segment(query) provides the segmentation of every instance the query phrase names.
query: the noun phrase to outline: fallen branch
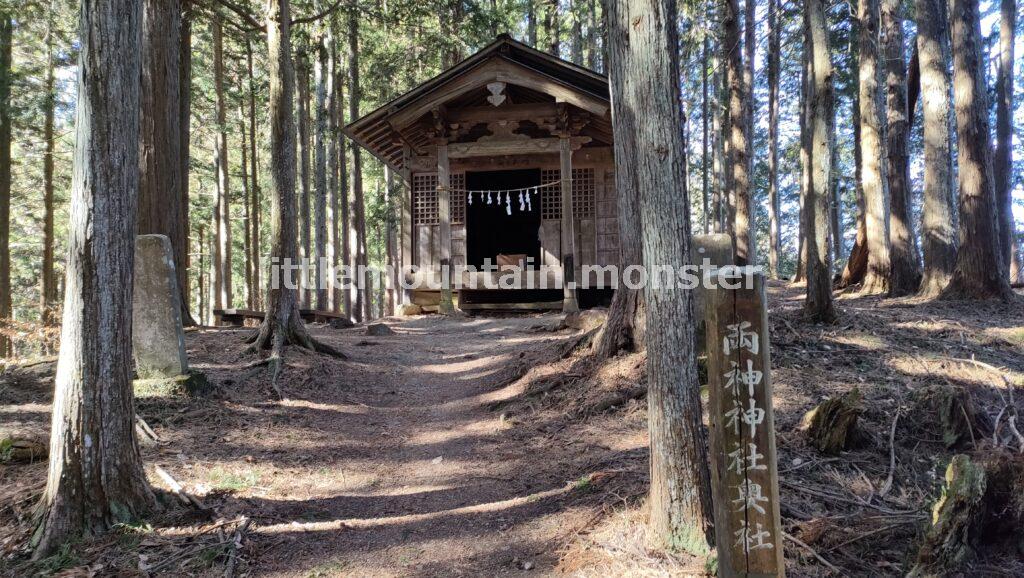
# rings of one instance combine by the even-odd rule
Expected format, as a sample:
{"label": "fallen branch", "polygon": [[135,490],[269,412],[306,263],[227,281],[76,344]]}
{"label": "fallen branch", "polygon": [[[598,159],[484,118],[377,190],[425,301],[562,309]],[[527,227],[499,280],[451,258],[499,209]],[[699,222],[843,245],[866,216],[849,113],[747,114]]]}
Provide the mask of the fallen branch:
{"label": "fallen branch", "polygon": [[178,482],[165,470],[159,466],[155,466],[155,470],[164,482],[167,483],[171,490],[185,506],[192,506],[202,511],[210,510],[197,498],[184,490],[183,486]]}
{"label": "fallen branch", "polygon": [[237,564],[237,551],[240,549],[243,537],[251,524],[251,519],[245,517],[244,520],[236,530],[228,544],[228,559],[224,575],[225,578],[233,578]]}
{"label": "fallen branch", "polygon": [[847,575],[834,565],[821,556],[817,551],[807,544],[791,535],[789,533],[783,532],[784,538],[789,540],[808,551],[813,556],[822,564],[840,576],[844,576]]}
{"label": "fallen branch", "polygon": [[900,406],[897,410],[892,423],[889,440],[890,460],[888,476],[882,487],[878,493],[878,497],[884,497],[891,489],[894,479],[894,473],[896,464],[895,447],[895,436],[897,425],[902,409]]}
{"label": "fallen branch", "polygon": [[137,414],[135,415],[136,423],[139,428],[143,432],[156,443],[162,443],[162,441],[154,431],[143,418]]}

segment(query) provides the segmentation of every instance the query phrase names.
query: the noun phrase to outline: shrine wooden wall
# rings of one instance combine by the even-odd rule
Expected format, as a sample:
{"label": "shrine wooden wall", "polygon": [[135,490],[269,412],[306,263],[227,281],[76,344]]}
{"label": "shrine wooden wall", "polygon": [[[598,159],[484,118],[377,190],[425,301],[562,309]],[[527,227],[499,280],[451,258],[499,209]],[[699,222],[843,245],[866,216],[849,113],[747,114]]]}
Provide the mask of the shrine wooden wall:
{"label": "shrine wooden wall", "polygon": [[[617,206],[613,162],[610,147],[590,147],[573,152],[573,204],[576,256],[577,265],[618,265],[619,256]],[[411,251],[411,259],[403,258],[403,264],[426,267],[439,264],[440,258],[436,158],[432,156],[413,156],[408,159],[406,175],[409,189],[403,197],[403,214],[408,216],[401,225],[411,237],[407,245]],[[520,169],[541,169],[541,184],[560,180],[559,159],[557,153],[515,156],[455,159],[451,160],[451,187],[456,190],[465,188],[465,172]],[[556,185],[543,190],[539,196],[541,216],[540,238],[543,264],[557,268],[561,263],[561,193]],[[451,201],[452,223],[452,265],[466,265],[466,199],[464,194],[453,194]]]}

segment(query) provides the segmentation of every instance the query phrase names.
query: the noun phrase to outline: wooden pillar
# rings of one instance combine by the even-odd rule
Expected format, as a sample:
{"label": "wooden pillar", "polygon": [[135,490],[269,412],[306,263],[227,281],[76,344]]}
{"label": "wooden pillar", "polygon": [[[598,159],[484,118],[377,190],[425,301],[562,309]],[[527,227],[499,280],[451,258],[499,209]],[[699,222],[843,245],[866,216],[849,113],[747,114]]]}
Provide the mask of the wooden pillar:
{"label": "wooden pillar", "polygon": [[406,144],[403,148],[403,167],[401,172],[402,188],[400,203],[400,252],[398,277],[399,285],[396,290],[400,304],[412,301],[401,287],[405,274],[413,264],[413,241],[412,232],[413,228],[412,217],[412,180],[409,165],[412,159],[410,147]]}
{"label": "wooden pillar", "polygon": [[441,277],[441,296],[439,306],[439,314],[448,315],[454,313],[454,308],[451,285],[451,274],[450,270],[451,258],[451,223],[450,200],[451,196],[450,181],[450,171],[448,153],[448,146],[446,141],[439,141],[437,148],[437,177],[439,228],[440,235],[439,245]]}
{"label": "wooden pillar", "polygon": [[568,130],[560,136],[560,162],[562,206],[561,229],[561,245],[563,276],[563,312],[570,313],[579,311],[575,285],[575,256],[576,252],[575,243],[574,217],[572,193],[572,148]]}

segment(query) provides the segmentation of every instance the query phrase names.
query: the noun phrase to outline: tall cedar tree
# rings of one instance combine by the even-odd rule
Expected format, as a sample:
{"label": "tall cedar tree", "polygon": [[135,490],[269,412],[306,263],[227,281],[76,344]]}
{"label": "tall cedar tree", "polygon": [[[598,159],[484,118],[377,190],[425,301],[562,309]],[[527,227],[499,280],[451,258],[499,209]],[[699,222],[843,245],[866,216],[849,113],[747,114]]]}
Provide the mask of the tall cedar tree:
{"label": "tall cedar tree", "polygon": [[[57,281],[54,264],[55,231],[54,226],[54,164],[55,142],[55,109],[56,101],[54,60],[55,30],[55,2],[51,0],[47,12],[46,47],[46,69],[43,86],[44,143],[43,166],[43,253],[41,267],[41,275],[40,318],[45,325],[54,325],[57,321],[56,314],[58,295]],[[179,278],[186,277],[184,264],[180,263]],[[187,305],[182,311],[187,313]]]}
{"label": "tall cedar tree", "polygon": [[981,34],[978,0],[950,0],[950,20],[953,63],[953,88],[957,130],[960,222],[960,247],[950,283],[942,293],[943,297],[975,299],[994,298],[1011,299],[1013,295],[1000,254],[989,117]]}
{"label": "tall cedar tree", "polygon": [[221,309],[233,307],[231,222],[230,207],[230,172],[228,152],[225,83],[225,70],[223,40],[223,25],[222,18],[218,12],[214,12],[211,22],[211,33],[212,37],[216,119],[217,127],[215,146],[215,165],[217,176],[217,195],[214,216],[214,222],[216,237],[214,251],[214,287],[215,295],[214,306]]}
{"label": "tall cedar tree", "polygon": [[[296,134],[293,104],[295,95],[295,76],[292,64],[290,29],[290,0],[268,0],[266,19],[268,55],[271,189],[271,214],[270,259],[282,265],[289,258],[293,263],[298,257],[296,207]],[[270,362],[274,377],[274,386],[283,364],[284,347],[289,344],[341,357],[340,352],[312,338],[308,332],[299,314],[299,297],[293,279],[288,279],[283,269],[278,271],[272,269],[267,289],[266,314],[259,329],[252,338],[255,347],[272,350]]]}
{"label": "tall cedar tree", "polygon": [[93,536],[121,522],[133,521],[156,504],[147,482],[135,434],[135,414],[132,384],[132,292],[139,176],[140,94],[142,66],[142,3],[130,0],[83,1],[80,20],[81,50],[79,58],[75,156],[69,222],[67,276],[59,360],[56,372],[48,478],[41,504],[35,556],[38,560],[79,537]]}
{"label": "tall cedar tree", "polygon": [[[638,199],[643,263],[649,267],[656,265],[684,266],[688,260],[690,237],[689,204],[683,184],[683,142],[678,128],[681,124],[676,3],[672,0],[645,0],[608,3],[610,73],[616,148],[619,172],[633,176],[617,180],[619,193]],[[699,554],[708,553],[712,524],[709,474],[696,367],[692,292],[679,288],[654,288],[649,285],[644,289],[647,308],[647,359],[650,447],[651,454],[650,525],[655,535],[673,547]]]}
{"label": "tall cedar tree", "polygon": [[884,157],[884,107],[879,82],[881,72],[881,60],[879,52],[879,0],[862,0],[858,3],[859,35],[859,85],[861,164],[861,184],[864,196],[867,256],[867,270],[862,287],[862,292],[870,294],[888,292],[891,267],[889,237],[889,206]]}
{"label": "tall cedar tree", "polygon": [[725,190],[733,205],[731,230],[734,236],[736,262],[741,265],[756,262],[753,228],[751,221],[752,203],[749,174],[750,163],[748,143],[749,134],[747,86],[744,81],[745,72],[741,47],[739,0],[726,0],[723,18],[723,36],[722,41],[726,51],[726,71],[728,98],[728,109],[725,116],[724,139],[727,143],[726,174]]}
{"label": "tall cedar tree", "polygon": [[779,111],[780,47],[781,39],[779,17],[779,0],[769,0],[768,15],[768,34],[769,42],[767,71],[768,81],[769,149],[768,159],[769,199],[768,211],[769,221],[769,270],[773,278],[779,278],[779,256],[781,233],[781,209],[779,187]]}
{"label": "tall cedar tree", "polygon": [[[138,234],[162,234],[169,238],[173,252],[179,290],[183,296],[188,283],[187,268],[188,241],[187,200],[181,189],[186,178],[187,161],[183,161],[181,101],[182,97],[181,50],[182,6],[180,0],[145,0],[143,14],[141,152],[138,229]],[[181,298],[182,317],[186,324],[194,324],[188,306],[187,299]]]}
{"label": "tall cedar tree", "polygon": [[[311,96],[310,79],[310,66],[306,47],[300,36],[299,44],[295,58],[297,95],[299,174],[299,257],[305,261],[312,256],[311,233],[312,214],[311,169],[310,100]],[[307,276],[303,274],[300,280],[300,298],[304,308],[311,304]]]}
{"label": "tall cedar tree", "polygon": [[1014,99],[1014,51],[1016,20],[1016,0],[1000,0],[1000,54],[995,96],[997,100],[996,107],[996,137],[997,141],[996,156],[993,164],[996,192],[996,199],[999,230],[999,243],[1003,265],[1010,276],[1011,281],[1016,282],[1019,274],[1019,262],[1015,253],[1016,241],[1012,194],[1013,182],[1013,121]]}
{"label": "tall cedar tree", "polygon": [[11,284],[10,233],[12,113],[11,106],[13,22],[10,14],[0,12],[0,358],[11,356],[13,352],[11,340],[4,330],[3,323],[11,319],[12,313]]}
{"label": "tall cedar tree", "polygon": [[803,204],[803,236],[808,258],[806,268],[807,285],[805,311],[812,320],[830,323],[835,317],[831,286],[831,254],[828,241],[828,210],[832,156],[830,150],[833,146],[834,102],[833,68],[831,63],[824,0],[807,0],[805,4],[805,64],[807,68],[805,93],[807,115],[802,125],[806,135],[802,140],[810,172]]}
{"label": "tall cedar tree", "polygon": [[917,44],[920,72],[924,165],[921,238],[924,267],[919,293],[923,297],[936,297],[948,283],[956,261],[957,244],[955,228],[953,224],[952,186],[952,171],[949,138],[950,83],[948,69],[949,49],[946,6],[944,0],[916,0],[918,30]]}
{"label": "tall cedar tree", "polygon": [[[368,263],[364,191],[363,182],[361,147],[355,145],[352,149],[352,187],[351,210],[353,271],[360,275],[359,282],[362,287],[356,289],[353,310],[354,321],[371,320],[371,311],[369,277],[365,268]],[[349,63],[349,79],[350,85],[349,96],[350,118],[354,120],[360,117],[359,109],[362,97],[359,70],[359,13],[353,9],[349,14],[348,25]],[[363,272],[359,274],[359,268],[363,268]]]}
{"label": "tall cedar tree", "polygon": [[881,48],[885,65],[885,77],[887,129],[886,133],[890,208],[890,226],[889,231],[891,264],[889,294],[893,296],[901,296],[916,292],[919,286],[921,275],[919,264],[920,260],[911,219],[911,198],[908,143],[909,137],[907,86],[907,69],[904,45],[902,0],[882,0],[881,13]]}

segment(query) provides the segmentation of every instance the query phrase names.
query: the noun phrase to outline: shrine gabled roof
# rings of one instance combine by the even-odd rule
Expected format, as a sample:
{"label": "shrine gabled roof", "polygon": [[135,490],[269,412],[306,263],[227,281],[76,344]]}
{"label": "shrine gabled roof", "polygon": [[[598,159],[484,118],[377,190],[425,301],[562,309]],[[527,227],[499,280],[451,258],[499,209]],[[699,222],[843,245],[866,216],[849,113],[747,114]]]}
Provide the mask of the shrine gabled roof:
{"label": "shrine gabled roof", "polygon": [[346,126],[342,132],[394,170],[401,170],[403,162],[403,143],[417,148],[424,144],[423,135],[419,134],[412,138],[407,129],[435,108],[466,97],[473,91],[482,91],[488,82],[502,81],[519,92],[520,100],[534,101],[546,98],[552,101],[565,102],[607,118],[609,107],[609,84],[606,76],[530,47],[502,33],[494,42],[447,70]]}

